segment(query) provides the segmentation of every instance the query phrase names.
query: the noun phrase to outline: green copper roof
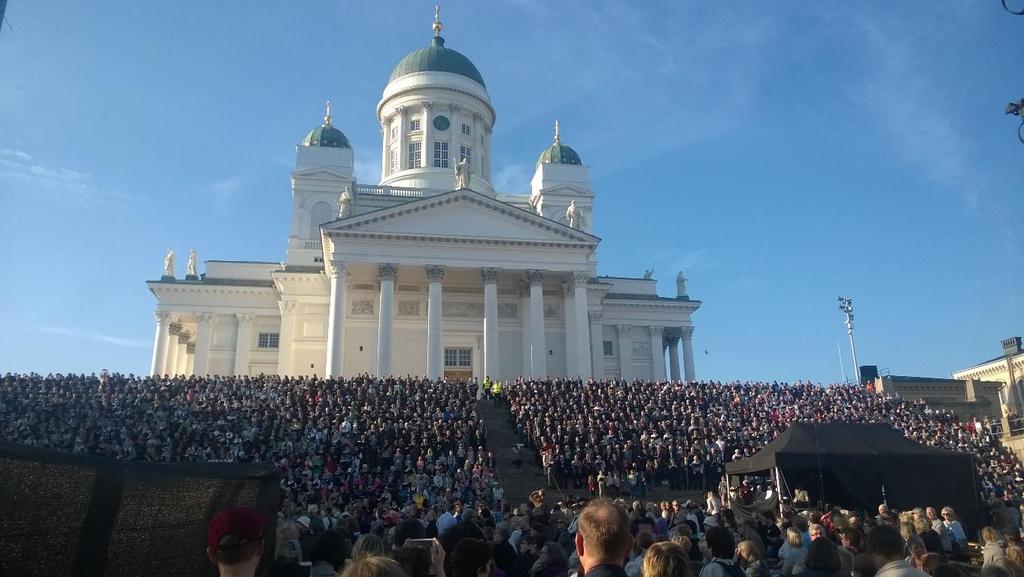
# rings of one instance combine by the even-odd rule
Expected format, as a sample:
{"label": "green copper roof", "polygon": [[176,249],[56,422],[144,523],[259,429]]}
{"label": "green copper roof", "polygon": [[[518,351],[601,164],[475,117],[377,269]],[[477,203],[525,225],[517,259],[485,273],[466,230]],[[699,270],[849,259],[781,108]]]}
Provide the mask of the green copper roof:
{"label": "green copper roof", "polygon": [[567,145],[556,143],[550,146],[542,152],[537,163],[565,164],[574,165],[583,165],[580,157],[576,151]]}
{"label": "green copper roof", "polygon": [[448,72],[464,76],[473,80],[485,87],[484,81],[480,73],[473,63],[465,56],[459,52],[452,49],[445,48],[443,38],[435,35],[429,47],[419,49],[405,56],[395,67],[390,75],[389,82],[406,75],[426,71]]}
{"label": "green copper roof", "polygon": [[349,141],[341,131],[330,124],[325,124],[310,131],[301,142],[301,145],[308,147],[314,146],[336,148],[351,148]]}

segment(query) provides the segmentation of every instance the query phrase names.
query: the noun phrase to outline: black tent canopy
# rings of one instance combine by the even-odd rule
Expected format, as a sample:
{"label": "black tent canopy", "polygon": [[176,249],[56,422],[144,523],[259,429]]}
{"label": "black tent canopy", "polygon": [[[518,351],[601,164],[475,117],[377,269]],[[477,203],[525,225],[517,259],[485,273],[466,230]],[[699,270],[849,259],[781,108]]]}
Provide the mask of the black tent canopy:
{"label": "black tent canopy", "polygon": [[728,475],[746,475],[778,469],[789,487],[804,487],[815,501],[827,502],[854,508],[872,509],[883,502],[900,509],[922,506],[951,506],[963,516],[972,517],[979,505],[973,456],[918,444],[886,424],[812,423],[794,423],[785,432],[751,457],[726,464]]}

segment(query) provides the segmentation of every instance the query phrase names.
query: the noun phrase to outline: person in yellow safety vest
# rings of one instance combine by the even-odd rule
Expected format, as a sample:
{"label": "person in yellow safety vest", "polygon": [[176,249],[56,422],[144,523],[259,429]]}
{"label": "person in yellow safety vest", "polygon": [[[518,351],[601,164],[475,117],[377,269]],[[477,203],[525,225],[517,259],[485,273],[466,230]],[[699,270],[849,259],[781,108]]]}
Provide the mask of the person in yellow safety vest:
{"label": "person in yellow safety vest", "polygon": [[500,381],[494,381],[492,384],[492,393],[494,400],[495,405],[501,405],[501,397],[502,387]]}

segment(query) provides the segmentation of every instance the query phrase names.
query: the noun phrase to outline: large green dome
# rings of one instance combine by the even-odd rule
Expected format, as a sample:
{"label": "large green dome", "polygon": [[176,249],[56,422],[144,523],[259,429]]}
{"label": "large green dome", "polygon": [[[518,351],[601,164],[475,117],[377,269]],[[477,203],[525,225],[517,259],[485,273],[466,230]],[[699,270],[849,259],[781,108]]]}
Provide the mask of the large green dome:
{"label": "large green dome", "polygon": [[447,72],[464,76],[473,80],[482,86],[486,87],[482,76],[474,64],[465,56],[459,52],[445,47],[443,38],[435,35],[429,47],[419,49],[405,56],[395,67],[390,75],[389,82],[406,75],[421,72],[433,71],[438,72]]}

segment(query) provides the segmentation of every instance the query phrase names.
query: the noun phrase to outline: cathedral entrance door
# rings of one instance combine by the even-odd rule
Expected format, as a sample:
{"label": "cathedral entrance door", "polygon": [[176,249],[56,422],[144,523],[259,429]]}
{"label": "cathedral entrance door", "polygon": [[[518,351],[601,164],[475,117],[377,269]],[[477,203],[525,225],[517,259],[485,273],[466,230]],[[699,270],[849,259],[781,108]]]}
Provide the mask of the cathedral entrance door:
{"label": "cathedral entrance door", "polygon": [[473,376],[473,368],[472,364],[473,354],[472,348],[468,347],[446,347],[444,350],[444,378],[452,380],[470,380]]}

